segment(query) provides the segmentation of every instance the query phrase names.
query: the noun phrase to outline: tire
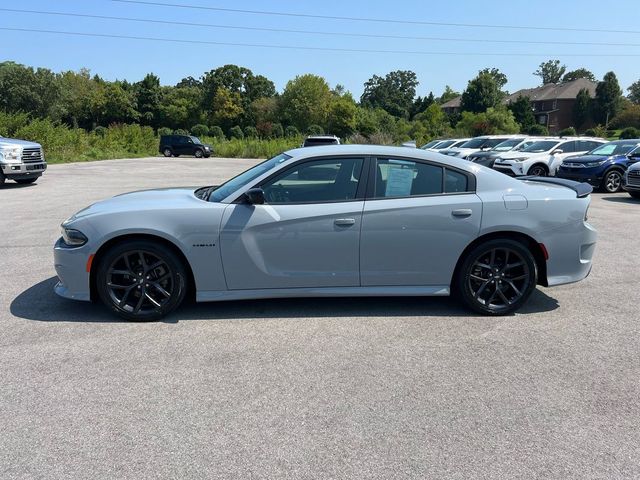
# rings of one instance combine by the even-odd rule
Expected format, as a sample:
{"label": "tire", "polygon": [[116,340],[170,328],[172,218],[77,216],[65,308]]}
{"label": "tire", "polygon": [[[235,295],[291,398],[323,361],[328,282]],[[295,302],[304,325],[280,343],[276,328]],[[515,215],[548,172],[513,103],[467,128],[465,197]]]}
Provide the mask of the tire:
{"label": "tire", "polygon": [[616,193],[622,190],[623,174],[620,170],[614,169],[609,171],[604,175],[601,186],[601,190],[607,193]]}
{"label": "tire", "polygon": [[196,150],[194,154],[196,158],[202,158],[203,156],[204,155],[202,150],[198,149],[199,150]]}
{"label": "tire", "polygon": [[127,240],[113,246],[98,261],[95,283],[99,298],[107,308],[124,319],[131,321],[152,321],[160,319],[177,308],[185,298],[187,283],[185,266],[180,258],[169,248],[159,242],[139,240]]}
{"label": "tire", "polygon": [[640,192],[628,192],[631,197],[635,199],[640,199]]}
{"label": "tire", "polygon": [[527,247],[517,241],[506,239],[494,239],[481,244],[472,249],[463,260],[454,282],[454,289],[465,305],[470,309],[485,315],[507,315],[519,309],[528,299],[536,287],[537,281],[537,267],[534,257]]}
{"label": "tire", "polygon": [[171,157],[173,154],[172,150],[169,148],[165,148],[163,151],[163,155],[166,157]]}
{"label": "tire", "polygon": [[0,168],[0,186],[4,184],[6,179],[5,175],[3,173]]}
{"label": "tire", "polygon": [[529,168],[527,175],[536,176],[546,177],[548,175],[548,171],[546,167],[544,165],[540,164],[536,164]]}
{"label": "tire", "polygon": [[37,179],[37,177],[33,177],[35,178],[21,179],[14,180],[16,181],[16,183],[24,185],[29,184],[33,184]]}

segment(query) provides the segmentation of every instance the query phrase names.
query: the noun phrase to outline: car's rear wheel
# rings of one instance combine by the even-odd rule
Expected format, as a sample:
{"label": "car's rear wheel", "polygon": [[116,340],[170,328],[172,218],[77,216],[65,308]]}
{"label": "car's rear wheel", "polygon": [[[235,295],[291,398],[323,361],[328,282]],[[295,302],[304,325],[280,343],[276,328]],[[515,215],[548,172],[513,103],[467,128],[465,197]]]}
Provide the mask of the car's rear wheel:
{"label": "car's rear wheel", "polygon": [[3,185],[5,182],[6,178],[2,171],[0,169],[0,185]]}
{"label": "car's rear wheel", "polygon": [[171,157],[173,154],[172,150],[168,148],[165,148],[163,151],[164,156],[167,157]]}
{"label": "car's rear wheel", "polygon": [[33,177],[35,178],[21,179],[14,180],[19,184],[30,184],[34,183],[37,179],[37,177]]}
{"label": "car's rear wheel", "polygon": [[537,269],[534,257],[526,246],[517,241],[506,239],[498,239],[488,241],[479,245],[469,252],[458,271],[455,287],[464,302],[469,308],[486,315],[504,315],[514,312],[524,304],[534,290],[537,283]]}
{"label": "car's rear wheel", "polygon": [[127,320],[140,321],[150,321],[159,319],[171,312],[181,304],[185,296],[187,283],[185,267],[179,257],[169,248],[159,243],[135,240],[120,243],[108,250],[99,261],[96,277],[96,288],[101,301],[112,311]]}
{"label": "car's rear wheel", "polygon": [[602,188],[605,192],[610,193],[614,193],[619,192],[622,188],[622,182],[623,174],[618,170],[611,170],[605,174],[602,184]]}
{"label": "car's rear wheel", "polygon": [[199,149],[195,151],[195,157],[198,158],[202,158],[203,156],[203,151]]}
{"label": "car's rear wheel", "polygon": [[535,176],[539,176],[544,177],[548,175],[548,172],[546,168],[542,165],[534,165],[528,170],[528,175]]}

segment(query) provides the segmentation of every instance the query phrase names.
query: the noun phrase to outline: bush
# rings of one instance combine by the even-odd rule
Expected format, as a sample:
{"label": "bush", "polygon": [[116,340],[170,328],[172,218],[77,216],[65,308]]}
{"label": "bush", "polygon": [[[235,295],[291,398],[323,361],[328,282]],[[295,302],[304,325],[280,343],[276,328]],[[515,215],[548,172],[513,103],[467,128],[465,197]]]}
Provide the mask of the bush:
{"label": "bush", "polygon": [[633,127],[628,127],[621,131],[619,138],[622,139],[635,139],[640,138],[640,130],[637,129]]}
{"label": "bush", "polygon": [[292,137],[296,137],[300,136],[300,132],[299,131],[295,126],[291,125],[286,127],[285,132],[285,136],[289,138]]}
{"label": "bush", "polygon": [[6,113],[0,110],[0,136],[11,137],[15,136],[15,132],[19,129],[29,124],[29,116],[24,113]]}
{"label": "bush", "polygon": [[577,133],[575,128],[573,127],[569,127],[559,131],[558,134],[560,136],[576,136]]}
{"label": "bush", "polygon": [[188,135],[188,132],[186,130],[182,129],[177,129],[173,131],[173,134],[178,135]]}
{"label": "bush", "polygon": [[587,136],[593,137],[596,136],[596,132],[594,128],[590,128],[586,130],[585,129],[584,135]]}
{"label": "bush", "polygon": [[368,138],[365,136],[359,133],[354,133],[346,139],[346,143],[351,144],[357,144],[361,145],[370,143]]}
{"label": "bush", "polygon": [[198,137],[203,137],[209,135],[209,129],[206,125],[200,124],[195,124],[191,129],[191,133],[194,135]]}
{"label": "bush", "polygon": [[529,135],[538,136],[542,136],[549,135],[549,132],[547,127],[543,125],[537,124],[535,124],[529,128],[527,132]]}
{"label": "bush", "polygon": [[258,138],[258,131],[255,127],[251,126],[247,126],[246,128],[245,126],[244,132],[245,138]]}
{"label": "bush", "polygon": [[220,127],[216,125],[209,128],[209,136],[219,139],[223,139],[222,140],[226,139],[226,138],[223,131]]}
{"label": "bush", "polygon": [[323,135],[324,131],[322,127],[318,125],[314,124],[311,124],[307,129],[307,134],[310,135]]}
{"label": "bush", "polygon": [[240,139],[244,139],[245,136],[241,128],[241,127],[236,125],[229,130],[229,137],[232,138]]}
{"label": "bush", "polygon": [[107,128],[103,126],[97,126],[93,131],[95,134],[101,137],[105,137],[105,136],[107,132]]}
{"label": "bush", "polygon": [[604,126],[600,125],[597,126],[589,129],[587,129],[584,133],[585,136],[599,137],[603,137],[603,138],[607,136],[607,132]]}
{"label": "bush", "polygon": [[174,132],[173,131],[171,128],[165,127],[160,127],[157,132],[159,136],[170,135]]}
{"label": "bush", "polygon": [[283,127],[281,123],[274,123],[272,126],[271,132],[271,136],[274,138],[282,138],[284,135],[284,131]]}
{"label": "bush", "polygon": [[383,132],[376,132],[369,136],[369,143],[376,145],[393,145],[393,137],[389,133]]}

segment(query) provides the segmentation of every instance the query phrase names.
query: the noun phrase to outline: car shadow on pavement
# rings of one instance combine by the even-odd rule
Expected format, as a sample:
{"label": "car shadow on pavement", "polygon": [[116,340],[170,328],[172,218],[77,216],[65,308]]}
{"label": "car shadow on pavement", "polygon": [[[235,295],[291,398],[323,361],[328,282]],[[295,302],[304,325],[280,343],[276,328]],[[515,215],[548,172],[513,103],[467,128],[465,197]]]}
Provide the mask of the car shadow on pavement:
{"label": "car shadow on pavement", "polygon": [[[165,324],[189,320],[210,320],[319,317],[324,318],[347,317],[471,317],[478,316],[467,310],[454,299],[447,297],[377,297],[367,298],[361,297],[341,298],[298,298],[202,303],[188,302],[164,320]],[[10,304],[10,311],[15,317],[44,322],[75,322],[98,323],[118,322],[122,321],[101,305],[87,302],[79,302],[60,298],[52,291],[57,279],[52,277],[33,286],[18,295]],[[536,289],[530,299],[518,313],[523,314],[540,313],[552,311],[559,307],[558,301],[547,295],[540,289]]]}
{"label": "car shadow on pavement", "polygon": [[610,202],[620,203],[635,204],[640,204],[640,200],[632,198],[633,197],[628,196],[624,197],[617,196],[613,197],[602,197],[603,200]]}

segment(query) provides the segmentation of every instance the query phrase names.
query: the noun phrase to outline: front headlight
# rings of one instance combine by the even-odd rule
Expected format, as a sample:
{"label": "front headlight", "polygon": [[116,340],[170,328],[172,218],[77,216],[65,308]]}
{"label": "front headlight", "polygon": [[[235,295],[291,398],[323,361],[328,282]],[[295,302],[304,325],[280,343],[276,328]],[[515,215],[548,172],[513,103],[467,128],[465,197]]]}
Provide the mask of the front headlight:
{"label": "front headlight", "polygon": [[71,247],[78,247],[83,245],[87,243],[88,239],[83,233],[78,230],[62,226],[61,228],[62,238],[65,244]]}
{"label": "front headlight", "polygon": [[3,159],[7,163],[19,163],[21,160],[21,151],[22,151],[21,147],[5,147],[0,149],[0,159]]}
{"label": "front headlight", "polygon": [[603,160],[601,161],[591,162],[585,163],[585,167],[595,167],[603,165],[607,160]]}
{"label": "front headlight", "polygon": [[522,162],[528,159],[528,157],[520,157],[516,158],[509,159],[515,162]]}

